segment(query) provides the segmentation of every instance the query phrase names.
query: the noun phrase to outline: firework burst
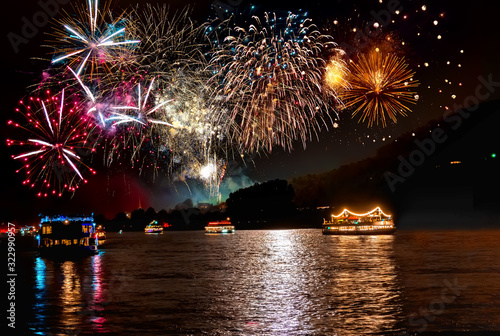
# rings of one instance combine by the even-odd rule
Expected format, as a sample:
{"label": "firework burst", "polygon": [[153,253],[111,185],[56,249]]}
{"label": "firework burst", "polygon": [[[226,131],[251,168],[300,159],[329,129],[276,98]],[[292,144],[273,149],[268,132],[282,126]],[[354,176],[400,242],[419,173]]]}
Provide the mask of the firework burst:
{"label": "firework burst", "polygon": [[227,164],[223,160],[219,160],[215,155],[211,157],[208,157],[206,162],[199,168],[199,178],[205,183],[205,187],[208,192],[210,196],[215,196],[220,197],[220,184],[224,176]]}
{"label": "firework burst", "polygon": [[250,25],[248,29],[237,27],[230,30],[220,50],[216,51],[211,61],[215,74],[212,79],[218,86],[216,94],[221,107],[219,115],[220,123],[228,126],[232,133],[231,138],[250,152],[262,150],[271,151],[273,146],[278,145],[290,151],[295,140],[300,140],[303,145],[321,128],[320,122],[327,118],[334,91],[324,91],[321,84],[325,63],[320,54],[335,45],[329,36],[322,35],[304,14],[297,15],[290,13],[284,17],[280,17],[273,13],[266,13],[264,21],[254,16],[255,24]]}
{"label": "firework burst", "polygon": [[[344,59],[345,52],[343,50],[337,49],[335,53],[330,58],[326,66],[324,77],[324,84],[326,85],[327,89],[332,90],[335,97],[339,97],[340,95],[351,87],[348,81],[349,71],[346,61]],[[341,105],[341,101],[339,100],[339,105]]]}
{"label": "firework burst", "polygon": [[87,172],[95,174],[94,170],[83,162],[83,158],[92,154],[94,150],[90,140],[93,126],[76,111],[80,108],[77,103],[66,103],[64,89],[59,96],[50,96],[50,92],[46,92],[48,97],[43,99],[31,97],[26,103],[21,101],[22,108],[15,109],[27,120],[22,124],[11,121],[7,123],[17,128],[16,134],[26,133],[27,140],[7,140],[7,146],[18,146],[24,150],[20,153],[11,157],[15,160],[23,161],[23,165],[17,172],[25,171],[26,177],[22,184],[39,189],[38,196],[45,197],[52,195],[62,196],[63,192],[75,192],[81,182],[88,183],[83,175]]}
{"label": "firework burst", "polygon": [[[57,66],[61,64],[67,64],[71,67],[77,67],[73,70],[79,75],[89,68],[91,79],[94,73],[102,67],[108,67],[110,64],[118,62],[123,58],[124,52],[140,43],[138,39],[128,39],[126,35],[126,30],[128,22],[125,12],[114,19],[107,7],[100,10],[98,0],[88,0],[88,4],[87,8],[79,7],[75,7],[77,16],[68,15],[57,23],[60,24],[53,34],[54,40],[50,42],[50,47],[55,48],[55,55],[52,61],[52,65]],[[109,22],[105,22],[105,17],[107,13],[109,16]]]}
{"label": "firework burst", "polygon": [[388,54],[384,57],[381,52],[373,51],[367,56],[363,54],[359,56],[358,61],[351,62],[350,71],[348,78],[351,88],[342,92],[340,96],[342,100],[347,108],[351,107],[355,108],[352,114],[353,117],[361,113],[359,121],[363,122],[367,121],[369,127],[380,122],[384,128],[389,117],[395,124],[397,121],[397,115],[407,116],[407,112],[411,111],[408,105],[416,103],[416,93],[412,90],[419,85],[418,81],[413,79],[414,73],[409,69],[403,58],[399,58],[393,54]]}

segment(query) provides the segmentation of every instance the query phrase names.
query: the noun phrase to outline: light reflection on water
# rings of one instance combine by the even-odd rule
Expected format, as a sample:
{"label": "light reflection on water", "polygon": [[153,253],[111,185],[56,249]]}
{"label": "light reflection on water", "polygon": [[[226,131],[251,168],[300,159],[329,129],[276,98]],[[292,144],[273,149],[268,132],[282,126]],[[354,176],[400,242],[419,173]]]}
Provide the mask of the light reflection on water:
{"label": "light reflection on water", "polygon": [[[410,326],[408,316],[434,300],[443,287],[427,288],[425,279],[452,281],[454,275],[439,273],[448,266],[456,264],[456,257],[466,245],[454,243],[468,235],[451,233],[448,237],[434,236],[439,242],[440,250],[433,251],[426,243],[427,236],[420,234],[388,236],[323,236],[320,230],[284,230],[280,231],[240,231],[230,235],[206,235],[202,232],[170,232],[154,237],[139,233],[109,234],[105,246],[98,255],[77,261],[58,262],[36,257],[33,263],[33,285],[32,319],[29,323],[33,332],[42,335],[147,335],[337,335],[341,336],[368,335],[401,335],[404,330],[417,330],[420,326]],[[497,328],[496,324],[463,312],[469,304],[460,297],[446,308],[445,312],[427,325],[427,331],[438,330],[441,324],[453,328],[444,318],[454,322],[457,326],[464,325]],[[478,272],[493,268],[489,257],[500,255],[498,248],[492,252],[488,249],[478,252],[471,261],[465,263],[459,280],[481,296],[466,293],[470,302],[478,302],[486,289],[478,283],[470,284]],[[487,240],[479,235],[469,243],[469,253],[476,250]],[[500,311],[490,308],[489,313],[500,317]],[[500,234],[489,235],[492,244]],[[499,287],[498,283],[486,282],[494,289]]]}
{"label": "light reflection on water", "polygon": [[35,317],[39,326],[45,326],[45,317],[42,313],[45,305],[46,299],[46,266],[44,260],[41,258],[36,258],[34,267],[35,275],[35,298],[36,296],[35,304],[33,307]]}
{"label": "light reflection on water", "polygon": [[[83,260],[74,261],[70,260],[58,261],[36,257],[34,266],[35,278],[35,302],[33,306],[35,319],[33,331],[37,334],[44,335],[77,335],[83,333],[86,324],[90,321],[93,332],[102,333],[106,331],[102,326],[106,318],[97,316],[102,309],[99,304],[102,299],[101,283],[100,278],[102,273],[101,266],[101,260],[103,252]],[[50,319],[51,326],[47,326],[46,319]]]}
{"label": "light reflection on water", "polygon": [[332,272],[333,281],[332,294],[336,308],[333,320],[344,335],[354,335],[358,332],[378,334],[395,330],[398,316],[402,309],[401,295],[394,257],[394,236],[332,236],[333,242],[333,255],[338,256],[334,262],[336,271]]}
{"label": "light reflection on water", "polygon": [[[399,307],[396,269],[392,257],[393,237],[342,237],[324,236],[317,230],[285,230],[281,231],[243,231],[233,235],[205,235],[201,232],[167,233],[162,237],[148,237],[138,233],[131,233],[108,240],[105,252],[81,261],[66,261],[61,263],[36,258],[36,307],[45,307],[45,312],[36,315],[35,325],[44,328],[44,314],[49,315],[48,330],[69,334],[116,333],[152,332],[160,330],[166,334],[197,334],[202,332],[232,335],[250,334],[287,335],[316,335],[327,334],[358,335],[360,331],[375,333],[393,329]],[[54,283],[40,283],[49,274],[52,282],[61,282],[61,287],[57,289]],[[46,298],[40,294],[48,290],[51,294]]]}
{"label": "light reflection on water", "polygon": [[300,256],[302,248],[299,236],[292,231],[269,231],[262,233],[262,250],[268,257],[256,260],[258,272],[256,277],[252,279],[253,288],[243,311],[242,318],[249,321],[243,326],[248,328],[259,329],[263,332],[278,334],[289,335],[298,330],[312,330],[309,313],[313,304],[310,299],[310,295],[306,295],[308,277]]}

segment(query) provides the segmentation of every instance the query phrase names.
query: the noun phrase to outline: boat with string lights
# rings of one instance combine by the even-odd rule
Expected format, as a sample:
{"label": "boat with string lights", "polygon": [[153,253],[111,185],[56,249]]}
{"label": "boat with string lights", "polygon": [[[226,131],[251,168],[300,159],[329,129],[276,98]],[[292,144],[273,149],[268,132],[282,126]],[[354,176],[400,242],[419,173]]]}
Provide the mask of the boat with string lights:
{"label": "boat with string lights", "polygon": [[209,222],[207,226],[205,226],[205,232],[208,233],[234,233],[235,231],[235,227],[234,227],[229,220],[223,220],[219,221]]}
{"label": "boat with string lights", "polygon": [[95,230],[97,236],[100,242],[106,240],[106,233],[104,227],[102,225],[98,225],[96,229]]}
{"label": "boat with string lights", "polygon": [[95,224],[92,216],[82,216],[72,217],[60,215],[61,216],[46,216],[41,219],[40,228],[38,239],[38,253],[43,256],[66,257],[93,255],[98,253],[98,238],[95,229]]}
{"label": "boat with string lights", "polygon": [[324,219],[322,226],[322,233],[325,235],[367,235],[390,234],[394,233],[396,229],[392,216],[384,213],[379,206],[368,212],[360,214],[344,209],[339,215],[332,215],[330,220]]}
{"label": "boat with string lights", "polygon": [[160,224],[155,220],[154,220],[147,225],[146,226],[144,230],[146,234],[162,234],[163,232],[163,226]]}

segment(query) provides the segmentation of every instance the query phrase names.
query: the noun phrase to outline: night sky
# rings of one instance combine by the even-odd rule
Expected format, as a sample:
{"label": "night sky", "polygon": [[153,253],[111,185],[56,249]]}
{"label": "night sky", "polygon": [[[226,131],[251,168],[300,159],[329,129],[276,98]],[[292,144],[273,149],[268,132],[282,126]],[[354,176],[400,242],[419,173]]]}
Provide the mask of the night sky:
{"label": "night sky", "polygon": [[[319,138],[310,140],[305,150],[298,141],[291,153],[276,147],[272,153],[259,153],[242,160],[230,162],[221,189],[225,198],[231,190],[278,178],[285,179],[332,170],[342,165],[373,155],[379,147],[431,120],[440,120],[448,110],[454,110],[454,104],[462,104],[468,96],[473,95],[479,82],[478,77],[492,75],[494,80],[500,81],[498,40],[500,36],[498,17],[498,5],[496,1],[419,1],[401,1],[399,14],[390,17],[395,21],[384,27],[384,33],[396,40],[394,45],[405,57],[420,84],[417,90],[419,100],[408,117],[400,117],[397,124],[390,123],[384,128],[380,126],[369,127],[352,119],[348,112],[340,113],[337,128],[330,127],[319,133]],[[2,138],[3,181],[1,210],[3,218],[24,221],[39,213],[51,211],[92,212],[112,218],[119,211],[132,211],[140,206],[145,209],[151,205],[156,210],[166,209],[188,198],[199,202],[205,200],[202,194],[202,185],[194,181],[190,184],[191,194],[183,184],[171,185],[164,176],[152,180],[147,176],[140,176],[136,170],[125,167],[102,168],[71,198],[41,200],[21,184],[23,178],[15,173],[19,163],[11,159],[12,153]],[[20,33],[24,17],[31,17],[41,9],[36,0],[9,2],[9,8],[2,11],[3,39],[2,134],[11,134],[6,122],[12,115],[19,99],[26,95],[28,86],[40,81],[42,71],[47,64],[35,58],[47,56],[43,44],[51,25],[45,25],[16,53],[8,39],[8,32]],[[388,1],[371,0],[347,1],[334,0],[292,1],[261,1],[233,0],[225,3],[239,4],[235,11],[245,11],[254,4],[258,11],[294,11],[301,9],[309,12],[309,17],[338,42],[353,39],[353,28],[362,29],[373,20],[373,14],[385,9]],[[191,3],[194,9],[193,18],[201,21],[215,13],[211,8],[212,1],[166,1],[174,9]],[[160,1],[136,1],[114,0],[116,7],[126,8],[132,4],[163,3]],[[489,100],[499,99],[500,93],[495,91]],[[71,4],[64,4],[63,8],[71,12]],[[63,14],[60,10],[56,17]]]}

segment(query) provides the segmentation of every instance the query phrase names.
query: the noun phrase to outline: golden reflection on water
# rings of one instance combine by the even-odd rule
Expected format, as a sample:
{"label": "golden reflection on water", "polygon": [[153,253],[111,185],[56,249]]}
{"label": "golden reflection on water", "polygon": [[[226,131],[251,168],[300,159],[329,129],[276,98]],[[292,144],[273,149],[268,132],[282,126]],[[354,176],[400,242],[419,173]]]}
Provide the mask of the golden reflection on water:
{"label": "golden reflection on water", "polygon": [[71,261],[66,261],[61,265],[62,283],[62,289],[60,293],[60,307],[62,308],[61,315],[61,321],[63,326],[68,330],[72,330],[76,326],[80,325],[82,322],[82,315],[77,313],[82,310],[83,303],[82,298],[80,276],[76,268],[75,262]]}
{"label": "golden reflection on water", "polygon": [[398,279],[393,247],[394,241],[394,236],[390,235],[372,236],[329,236],[333,243],[331,247],[333,262],[339,266],[331,275],[333,281],[330,290],[334,299],[335,307],[332,319],[342,335],[358,335],[360,331],[364,334],[375,334],[394,329],[397,322],[397,317],[402,310],[401,290]]}

